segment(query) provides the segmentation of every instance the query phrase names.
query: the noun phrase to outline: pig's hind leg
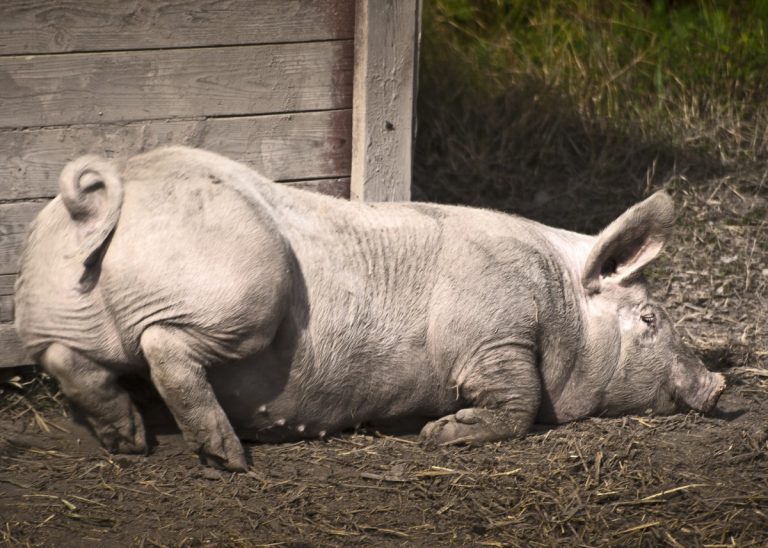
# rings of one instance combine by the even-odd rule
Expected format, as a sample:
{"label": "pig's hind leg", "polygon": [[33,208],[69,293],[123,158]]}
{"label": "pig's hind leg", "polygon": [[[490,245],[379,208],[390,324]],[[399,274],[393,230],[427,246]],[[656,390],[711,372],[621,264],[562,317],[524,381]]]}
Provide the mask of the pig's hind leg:
{"label": "pig's hind leg", "polygon": [[118,385],[116,375],[107,369],[61,343],[53,343],[43,353],[40,361],[46,371],[57,380],[65,396],[83,416],[102,445],[111,452],[122,453],[146,453],[147,449],[145,430],[142,417],[126,391]]}
{"label": "pig's hind leg", "polygon": [[484,352],[460,371],[455,380],[459,396],[471,406],[427,424],[421,431],[421,439],[427,444],[476,444],[526,436],[538,412],[541,395],[541,381],[536,367],[533,352],[527,348],[516,346],[493,347],[491,351]]}
{"label": "pig's hind leg", "polygon": [[187,442],[197,451],[204,463],[235,471],[245,471],[247,467],[244,450],[228,418],[221,407],[207,378],[204,366],[205,358],[196,352],[191,337],[178,328],[155,325],[145,330],[141,337],[141,348],[149,364],[152,380],[173,415]]}

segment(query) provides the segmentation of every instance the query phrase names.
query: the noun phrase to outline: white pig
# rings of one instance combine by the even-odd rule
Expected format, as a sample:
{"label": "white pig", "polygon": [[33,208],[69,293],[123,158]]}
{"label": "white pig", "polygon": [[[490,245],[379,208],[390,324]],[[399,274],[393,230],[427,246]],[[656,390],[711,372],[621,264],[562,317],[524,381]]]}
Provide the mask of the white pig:
{"label": "white pig", "polygon": [[683,344],[665,310],[650,298],[642,270],[658,255],[674,224],[673,202],[661,191],[628,210],[596,237],[549,227],[520,217],[481,209],[417,203],[353,203],[272,183],[244,165],[202,150],[171,146],[131,158],[122,170],[103,158],[86,155],[65,166],[60,178],[60,195],[41,211],[27,237],[16,289],[16,328],[30,355],[57,379],[66,397],[81,410],[104,447],[117,452],[146,452],[143,418],[116,379],[127,372],[147,373],[170,409],[183,434],[205,462],[240,472],[248,467],[240,439],[274,441],[321,436],[363,422],[416,416],[438,418],[423,427],[422,436],[427,443],[477,443],[525,436],[534,422],[561,423],[596,415],[647,412],[666,414],[689,409],[709,411],[726,385],[722,375],[710,372]]}

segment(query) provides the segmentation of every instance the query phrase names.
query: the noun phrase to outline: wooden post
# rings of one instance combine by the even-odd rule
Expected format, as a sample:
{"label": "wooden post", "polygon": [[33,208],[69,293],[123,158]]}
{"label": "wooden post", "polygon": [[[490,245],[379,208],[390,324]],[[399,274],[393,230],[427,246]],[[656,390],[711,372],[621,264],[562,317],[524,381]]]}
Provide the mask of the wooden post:
{"label": "wooden post", "polygon": [[414,128],[414,104],[416,95],[418,50],[420,38],[421,0],[357,0],[355,21],[351,181],[350,195],[352,200],[377,201],[405,201],[410,199]]}

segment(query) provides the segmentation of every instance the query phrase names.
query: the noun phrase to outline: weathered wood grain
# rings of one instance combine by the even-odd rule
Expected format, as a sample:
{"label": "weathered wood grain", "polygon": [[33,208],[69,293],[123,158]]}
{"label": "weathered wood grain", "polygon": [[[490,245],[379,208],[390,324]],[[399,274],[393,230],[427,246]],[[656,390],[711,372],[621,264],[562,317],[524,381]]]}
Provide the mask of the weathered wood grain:
{"label": "weathered wood grain", "polygon": [[8,295],[12,295],[14,292],[14,286],[16,279],[16,274],[4,274],[0,276],[0,296]]}
{"label": "weathered wood grain", "polygon": [[348,176],[340,178],[300,181],[283,183],[288,186],[320,193],[340,198],[349,199],[350,180]]}
{"label": "weathered wood grain", "polygon": [[11,367],[21,365],[28,365],[33,363],[26,354],[12,324],[6,323],[0,323],[0,367]]}
{"label": "weathered wood grain", "polygon": [[13,313],[13,308],[14,304],[13,295],[0,295],[0,322],[12,322],[14,318]]}
{"label": "weathered wood grain", "polygon": [[200,146],[220,153],[247,164],[271,179],[279,181],[284,180],[348,177],[350,172],[351,144],[351,109],[317,113],[303,113],[222,120],[209,120]]}
{"label": "weathered wood grain", "polygon": [[186,117],[243,115],[347,108],[351,106],[352,78],[352,41],[344,41],[214,48],[0,57],[0,127],[12,128],[118,122]]}
{"label": "weathered wood grain", "polygon": [[353,90],[353,129],[351,183],[351,198],[355,200],[376,201],[410,200],[410,192],[414,123],[414,107],[420,25],[421,0],[358,0],[356,4],[355,47],[355,70]]}
{"label": "weathered wood grain", "polygon": [[82,154],[93,153],[110,158],[121,159],[162,145],[181,144],[209,149],[246,163],[273,180],[345,177],[350,174],[351,138],[351,110],[345,110],[235,118],[159,121],[19,130],[0,130],[0,200],[52,197],[58,192],[58,175],[68,161]]}
{"label": "weathered wood grain", "polygon": [[154,0],[148,1],[98,0],[5,0],[0,5],[0,55],[164,48],[307,41],[352,38],[354,0],[325,0],[313,2],[302,0]]}
{"label": "weathered wood grain", "polygon": [[16,274],[4,274],[0,276],[0,322],[12,322],[14,318],[14,285],[16,278]]}
{"label": "weathered wood grain", "polygon": [[0,204],[0,274],[12,274],[17,272],[19,256],[28,225],[44,206],[46,202],[21,202],[17,203]]}

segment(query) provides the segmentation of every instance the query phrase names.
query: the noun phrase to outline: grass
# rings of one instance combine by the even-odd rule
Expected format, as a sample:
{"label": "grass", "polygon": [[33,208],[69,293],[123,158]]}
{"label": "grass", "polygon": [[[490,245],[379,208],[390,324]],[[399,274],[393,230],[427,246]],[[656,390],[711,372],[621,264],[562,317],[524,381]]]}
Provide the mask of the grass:
{"label": "grass", "polygon": [[[762,163],[768,155],[768,24],[768,3],[755,1],[728,2],[711,0],[666,2],[562,0],[557,2],[425,0],[415,173],[415,198],[483,206],[513,211],[554,224],[582,230],[595,230],[640,196],[659,186],[720,176]],[[572,212],[574,203],[591,205]]]}
{"label": "grass", "polygon": [[561,89],[573,97],[582,97],[579,106],[585,113],[607,117],[626,116],[626,108],[630,108],[634,117],[644,117],[654,108],[668,109],[681,98],[726,99],[730,101],[758,101],[765,97],[768,84],[762,75],[768,66],[767,4],[763,2],[736,2],[710,1],[666,2],[565,0],[533,3],[516,0],[476,2],[461,0],[428,1],[425,17],[427,45],[449,46],[452,56],[459,52],[471,60],[478,69],[490,69],[492,78],[482,78],[486,87],[494,91],[503,90],[521,77],[533,76],[545,86]]}

